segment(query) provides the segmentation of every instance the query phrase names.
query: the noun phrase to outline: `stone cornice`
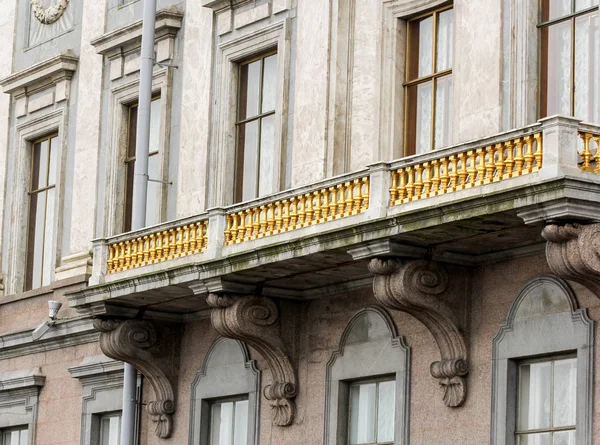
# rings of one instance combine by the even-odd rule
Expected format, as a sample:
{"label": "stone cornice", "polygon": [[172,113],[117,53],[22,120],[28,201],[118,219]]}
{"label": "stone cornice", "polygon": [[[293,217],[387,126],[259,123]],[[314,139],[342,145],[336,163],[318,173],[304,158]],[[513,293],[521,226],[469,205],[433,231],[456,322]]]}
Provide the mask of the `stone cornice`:
{"label": "stone cornice", "polygon": [[66,78],[71,78],[77,67],[79,58],[68,52],[53,57],[0,80],[0,85],[3,89],[4,93],[12,94],[23,88],[31,88],[48,81],[54,81]]}
{"label": "stone cornice", "polygon": [[244,3],[248,3],[248,0],[202,0],[202,6],[212,9],[216,11],[223,9],[234,7]]}
{"label": "stone cornice", "polygon": [[[134,23],[110,32],[92,40],[91,43],[96,49],[96,53],[105,55],[126,44],[137,42],[141,44],[142,26],[142,21],[140,20]],[[183,13],[173,9],[162,9],[156,13],[155,38],[157,41],[167,36],[174,36],[182,26],[183,18]]]}
{"label": "stone cornice", "polygon": [[95,356],[91,356],[85,357],[83,361],[78,365],[68,368],[68,370],[72,377],[80,379],[87,378],[99,375],[105,375],[111,373],[122,372],[124,367],[123,362],[112,359],[103,355],[99,355]]}
{"label": "stone cornice", "polygon": [[33,329],[0,335],[0,360],[58,349],[86,343],[97,342],[100,334],[93,329],[93,320],[89,319],[78,319],[59,322],[50,330],[46,334],[43,339],[34,341],[32,337]]}
{"label": "stone cornice", "polygon": [[46,377],[42,373],[40,367],[28,370],[0,373],[0,392],[35,387],[40,387],[44,385]]}

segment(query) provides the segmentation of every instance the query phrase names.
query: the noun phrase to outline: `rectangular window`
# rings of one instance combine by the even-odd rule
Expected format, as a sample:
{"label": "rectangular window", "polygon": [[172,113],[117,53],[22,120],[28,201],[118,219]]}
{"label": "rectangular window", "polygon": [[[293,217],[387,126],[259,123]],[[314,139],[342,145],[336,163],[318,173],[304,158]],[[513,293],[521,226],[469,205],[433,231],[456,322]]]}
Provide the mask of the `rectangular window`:
{"label": "rectangular window", "polygon": [[0,430],[0,445],[28,445],[28,427],[18,427],[2,430]]}
{"label": "rectangular window", "polygon": [[558,114],[572,116],[590,122],[598,122],[598,106],[600,94],[600,87],[598,51],[599,28],[598,19],[598,0],[542,0],[541,42],[541,101],[540,105],[542,117]]}
{"label": "rectangular window", "polygon": [[31,167],[31,177],[29,191],[29,210],[26,273],[26,291],[41,287],[51,283],[54,266],[53,256],[54,234],[56,190],[56,174],[58,150],[58,135],[54,134],[34,142],[32,146]]}
{"label": "rectangular window", "polygon": [[452,121],[452,75],[453,53],[453,11],[450,7],[431,12],[410,20],[407,27],[407,58],[405,92],[406,100],[406,155],[421,154],[450,144]]}
{"label": "rectangular window", "polygon": [[100,424],[99,445],[119,445],[120,441],[121,429],[121,412],[117,412],[115,413],[107,414],[100,416]]}
{"label": "rectangular window", "polygon": [[576,417],[576,398],[577,362],[576,358],[559,359],[524,363],[519,366],[519,378],[517,424],[517,445],[575,445]]}
{"label": "rectangular window", "polygon": [[[127,232],[132,229],[132,210],[133,192],[137,126],[138,105],[137,103],[130,106],[128,110],[127,141],[127,147],[125,161],[126,174],[125,191],[125,204],[124,231]],[[148,177],[152,180],[158,180],[159,172],[159,155],[161,112],[161,97],[157,96],[152,99],[151,106],[150,140],[148,166]],[[157,200],[160,195],[161,187],[160,182],[148,181],[145,226],[147,227],[160,223],[161,219],[159,213],[159,204]]]}
{"label": "rectangular window", "polygon": [[211,409],[210,445],[247,445],[248,423],[248,398],[242,399],[213,402]]}
{"label": "rectangular window", "polygon": [[358,382],[350,386],[349,429],[350,445],[369,444],[392,444],[394,440],[395,397],[395,380],[374,382]]}
{"label": "rectangular window", "polygon": [[277,191],[279,185],[275,183],[275,167],[273,163],[275,158],[275,119],[277,72],[277,53],[269,53],[240,64],[239,75],[237,120],[236,124],[237,132],[236,170],[235,181],[235,202],[245,201]]}

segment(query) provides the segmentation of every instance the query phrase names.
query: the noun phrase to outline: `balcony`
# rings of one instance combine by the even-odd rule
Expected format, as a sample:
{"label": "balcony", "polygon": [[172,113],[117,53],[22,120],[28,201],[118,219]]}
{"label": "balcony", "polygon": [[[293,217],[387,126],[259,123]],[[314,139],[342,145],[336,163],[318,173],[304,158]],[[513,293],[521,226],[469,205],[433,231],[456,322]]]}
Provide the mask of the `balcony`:
{"label": "balcony", "polygon": [[229,207],[209,209],[206,213],[105,239],[94,240],[93,272],[89,288],[69,296],[70,304],[85,314],[135,314],[141,309],[168,317],[184,318],[206,310],[205,296],[210,292],[227,291],[294,299],[318,298],[369,285],[371,278],[366,265],[369,258],[379,256],[421,257],[468,267],[541,252],[545,247],[540,233],[547,220],[600,221],[600,127],[584,124],[572,118],[552,117],[527,127],[429,153],[372,165],[365,169]]}

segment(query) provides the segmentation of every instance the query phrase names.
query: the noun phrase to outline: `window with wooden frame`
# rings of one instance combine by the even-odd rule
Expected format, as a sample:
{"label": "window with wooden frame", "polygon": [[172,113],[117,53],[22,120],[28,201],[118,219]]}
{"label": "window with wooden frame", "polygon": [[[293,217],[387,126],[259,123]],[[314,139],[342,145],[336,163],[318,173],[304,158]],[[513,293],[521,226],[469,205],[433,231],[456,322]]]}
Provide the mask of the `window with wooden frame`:
{"label": "window with wooden frame", "polygon": [[591,122],[598,122],[598,116],[600,92],[599,63],[599,45],[598,0],[542,0],[542,19],[538,26],[541,30],[540,113],[542,117],[558,114],[572,116]]}
{"label": "window with wooden frame", "polygon": [[4,429],[0,430],[0,445],[29,445],[29,433],[27,425],[22,427],[17,427]]}
{"label": "window with wooden frame", "polygon": [[234,198],[236,202],[244,201],[269,194],[278,190],[275,177],[275,153],[276,145],[275,141],[277,73],[277,52],[268,52],[239,64],[238,102],[236,123],[237,131],[237,138]]}
{"label": "window with wooden frame", "polygon": [[451,140],[452,114],[452,75],[453,53],[453,11],[450,5],[410,19],[407,24],[407,53],[405,86],[405,155],[426,153],[434,149],[449,145]]}
{"label": "window with wooden frame", "polygon": [[394,444],[395,412],[395,380],[375,380],[373,381],[361,381],[351,384],[349,388],[349,431],[348,436],[350,445],[357,445]]}
{"label": "window with wooden frame", "polygon": [[[160,207],[157,201],[160,194],[162,184],[156,181],[159,175],[159,165],[160,161],[159,152],[161,117],[161,97],[158,95],[152,98],[151,107],[150,139],[148,165],[148,176],[150,180],[148,184],[145,225],[146,227],[161,223],[161,218],[159,212]],[[136,153],[138,102],[129,106],[128,111],[127,134],[127,144],[125,160],[125,173],[124,224],[123,231],[128,233],[132,228],[132,208],[135,160]]]}
{"label": "window with wooden frame", "polygon": [[97,445],[120,445],[121,425],[121,418],[122,416],[120,411],[116,412],[105,414],[99,416],[99,432]]}
{"label": "window with wooden frame", "polygon": [[216,401],[211,404],[210,445],[247,445],[248,421],[248,396]]}
{"label": "window with wooden frame", "polygon": [[534,360],[523,362],[519,365],[518,388],[516,445],[576,445],[576,431],[577,361],[576,356],[550,359]]}
{"label": "window with wooden frame", "polygon": [[33,142],[32,147],[29,195],[29,209],[25,290],[35,289],[50,284],[52,279],[55,263],[53,259],[54,251],[54,241],[57,162],[59,146],[57,134],[51,134]]}

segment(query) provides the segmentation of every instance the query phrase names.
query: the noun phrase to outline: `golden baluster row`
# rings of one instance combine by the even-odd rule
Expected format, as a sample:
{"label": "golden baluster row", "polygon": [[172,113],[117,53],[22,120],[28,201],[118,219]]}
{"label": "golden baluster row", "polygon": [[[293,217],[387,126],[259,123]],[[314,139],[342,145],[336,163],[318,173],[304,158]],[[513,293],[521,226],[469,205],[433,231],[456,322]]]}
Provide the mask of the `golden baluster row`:
{"label": "golden baluster row", "polygon": [[[425,162],[400,168],[391,172],[390,205],[396,205],[486,184],[537,171],[541,168],[543,157],[543,150],[541,133],[519,138],[455,154]],[[595,155],[600,159],[600,153]]]}
{"label": "golden baluster row", "polygon": [[208,241],[207,233],[208,229],[208,221],[202,221],[146,235],[130,240],[123,241],[109,246],[108,272],[113,273],[160,262],[201,252],[206,249]]}
{"label": "golden baluster row", "polygon": [[226,219],[227,225],[225,231],[225,246],[273,235],[364,212],[368,208],[369,194],[369,177],[364,177],[286,199],[243,210],[227,215]]}
{"label": "golden baluster row", "polygon": [[[583,150],[578,153],[581,159],[579,167],[582,171],[600,173],[600,135],[595,135],[591,133],[578,133],[583,142]],[[591,144],[593,140],[594,144]]]}

